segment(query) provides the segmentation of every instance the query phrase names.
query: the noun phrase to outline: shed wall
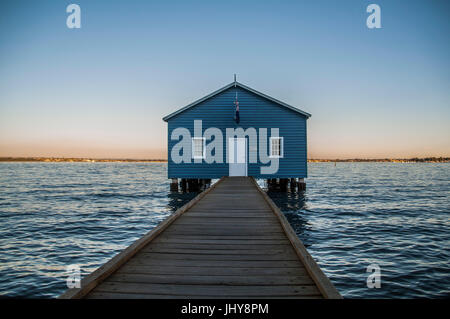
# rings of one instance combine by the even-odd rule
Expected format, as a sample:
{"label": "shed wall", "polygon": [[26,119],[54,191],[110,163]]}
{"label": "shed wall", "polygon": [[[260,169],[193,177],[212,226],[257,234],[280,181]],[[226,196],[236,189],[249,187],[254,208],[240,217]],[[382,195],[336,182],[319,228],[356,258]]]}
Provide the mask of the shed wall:
{"label": "shed wall", "polygon": [[[297,177],[302,178],[307,177],[307,152],[306,117],[292,110],[286,108],[239,87],[229,89],[173,117],[168,120],[168,178],[219,178],[223,176],[228,176],[228,163],[226,163],[226,128],[234,128],[241,127],[245,129],[253,126],[258,132],[260,128],[267,128],[269,138],[270,136],[270,128],[279,128],[280,135],[284,140],[284,157],[279,159],[279,169],[276,175],[262,175],[259,167],[270,165],[260,163],[258,157],[258,163],[248,163],[248,175],[257,178],[288,178]],[[183,127],[188,129],[194,137],[194,120],[202,120],[203,133],[209,127],[216,127],[222,130],[224,151],[223,163],[208,164],[204,161],[200,163],[183,163],[177,164],[173,162],[170,155],[172,148],[178,141],[171,141],[171,132],[178,127]],[[236,124],[234,118],[235,110],[234,103],[237,91],[240,108],[240,123]],[[269,139],[267,139],[267,150],[269,146]],[[247,150],[252,153],[256,150]]]}

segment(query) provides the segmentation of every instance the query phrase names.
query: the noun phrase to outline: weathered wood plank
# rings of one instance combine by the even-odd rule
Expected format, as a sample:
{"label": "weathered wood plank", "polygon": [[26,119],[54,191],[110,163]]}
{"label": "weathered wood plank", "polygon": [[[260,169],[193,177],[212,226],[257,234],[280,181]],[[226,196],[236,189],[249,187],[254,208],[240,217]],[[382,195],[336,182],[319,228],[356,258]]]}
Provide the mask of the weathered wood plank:
{"label": "weathered wood plank", "polygon": [[227,199],[207,199],[197,204],[197,209],[227,209],[250,210],[258,210],[267,209],[267,204],[258,197],[253,200],[248,200],[242,201],[242,198],[237,198],[233,200]]}
{"label": "weathered wood plank", "polygon": [[283,236],[283,232],[276,230],[266,231],[255,229],[229,229],[231,230],[223,229],[210,229],[204,228],[206,229],[180,229],[175,231],[171,229],[170,233],[168,230],[168,234],[191,235],[198,235],[200,234],[205,237],[210,236],[234,237],[241,236],[246,236],[248,237],[266,235],[271,235],[275,238],[279,238]]}
{"label": "weathered wood plank", "polygon": [[182,225],[174,225],[166,232],[179,233],[196,233],[203,234],[204,231],[211,233],[217,232],[218,233],[224,233],[228,235],[232,235],[237,232],[242,233],[249,234],[247,235],[266,233],[280,233],[284,235],[283,229],[278,225],[269,226],[253,227],[250,225],[201,225],[193,225],[189,227],[185,227]]}
{"label": "weathered wood plank", "polygon": [[226,228],[224,229],[230,228],[234,229],[241,228],[261,228],[267,230],[282,230],[282,228],[278,226],[273,225],[273,222],[269,222],[259,221],[253,223],[247,220],[243,220],[239,222],[230,222],[224,221],[220,222],[214,221],[209,222],[205,220],[197,222],[192,220],[185,220],[181,221],[178,221],[173,225],[176,226],[198,228],[206,228],[210,229],[217,228]]}
{"label": "weathered wood plank", "polygon": [[172,226],[168,232],[188,231],[193,232],[198,231],[200,234],[204,231],[217,231],[222,232],[224,231],[229,233],[238,232],[245,232],[250,234],[255,232],[264,233],[274,232],[283,233],[283,228],[279,225],[270,225],[272,224],[264,225],[259,225],[259,227],[256,227],[250,224],[242,223],[244,224],[235,224],[237,225],[223,223],[223,224],[218,223],[202,224],[192,224],[187,227],[185,225],[177,223]]}
{"label": "weathered wood plank", "polygon": [[291,275],[271,276],[267,277],[263,276],[231,276],[227,275],[223,276],[215,275],[208,276],[198,275],[193,275],[187,276],[183,274],[168,274],[162,275],[127,273],[122,272],[113,274],[110,278],[110,281],[115,282],[142,283],[165,284],[192,285],[222,285],[231,286],[235,285],[246,286],[264,286],[271,285],[276,286],[299,285],[315,285],[309,275]]}
{"label": "weathered wood plank", "polygon": [[235,213],[234,211],[224,212],[199,211],[189,211],[189,217],[203,218],[207,219],[208,218],[219,218],[223,220],[232,219],[245,218],[271,220],[276,217],[272,213],[268,214],[269,213],[263,213],[259,211],[257,212],[250,212],[252,213],[247,212]]}
{"label": "weathered wood plank", "polygon": [[258,297],[259,296],[281,296],[285,295],[302,296],[316,296],[321,294],[315,285],[271,286],[235,286],[213,285],[184,285],[162,284],[132,283],[108,281],[100,284],[95,290],[99,292],[139,293],[176,295],[179,296],[200,295],[233,296]]}
{"label": "weathered wood plank", "polygon": [[289,246],[280,246],[268,249],[266,248],[261,248],[245,249],[241,247],[238,249],[231,249],[227,248],[217,249],[217,247],[209,248],[178,248],[156,247],[152,245],[141,250],[140,253],[147,254],[151,253],[160,254],[192,255],[236,255],[243,256],[260,255],[277,256],[294,258],[298,258],[295,253],[293,249]]}
{"label": "weathered wood plank", "polygon": [[267,251],[275,250],[279,250],[285,248],[289,248],[292,250],[290,244],[285,242],[277,244],[272,242],[269,244],[250,244],[244,241],[237,243],[224,243],[215,241],[217,242],[212,243],[196,242],[198,243],[175,242],[154,242],[153,244],[143,248],[141,251],[143,252],[156,251],[163,251],[167,249],[179,249],[192,251],[203,250],[222,250],[234,252],[235,251],[240,251],[240,253],[244,253],[248,250],[257,251],[264,253]]}
{"label": "weathered wood plank", "polygon": [[235,209],[240,210],[248,210],[259,211],[267,208],[267,206],[259,202],[251,201],[253,202],[241,202],[237,203],[236,200],[227,202],[228,201],[222,201],[218,202],[217,200],[208,201],[202,202],[198,204],[197,209],[202,210],[200,209],[207,210],[211,210],[216,208],[222,210],[231,210]]}
{"label": "weathered wood plank", "polygon": [[299,260],[291,261],[282,261],[274,260],[270,261],[266,260],[262,261],[258,260],[204,260],[200,259],[192,260],[183,259],[181,260],[177,260],[166,258],[134,258],[128,262],[131,265],[150,265],[173,266],[182,266],[207,267],[220,267],[253,268],[292,268],[303,267]]}
{"label": "weathered wood plank", "polygon": [[200,221],[196,221],[188,218],[181,221],[178,221],[172,225],[175,228],[180,228],[180,226],[189,225],[189,227],[185,227],[186,229],[205,228],[205,227],[212,228],[260,228],[254,225],[263,227],[267,229],[274,229],[283,230],[282,225],[275,224],[273,221],[269,222],[262,220],[252,223],[246,219],[242,219],[236,222],[228,222],[224,220],[220,222],[212,220],[210,221],[206,219]]}
{"label": "weathered wood plank", "polygon": [[276,227],[273,225],[274,221],[267,219],[266,220],[262,219],[258,220],[254,219],[242,218],[235,218],[231,219],[221,218],[223,219],[217,218],[188,218],[176,222],[174,225],[180,225],[187,226],[191,225],[194,226],[209,227],[214,226],[218,227],[222,226],[227,227],[250,227],[254,226],[269,227]]}
{"label": "weathered wood plank", "polygon": [[189,236],[180,237],[178,236],[174,237],[168,236],[161,236],[154,240],[154,244],[161,243],[187,244],[202,245],[202,244],[219,245],[234,245],[236,246],[249,245],[253,247],[268,245],[291,245],[289,241],[285,238],[281,238],[275,239],[276,238],[266,239],[253,239],[249,238],[245,239],[209,239],[209,237]]}
{"label": "weathered wood plank", "polygon": [[160,265],[134,264],[130,263],[121,267],[116,273],[136,273],[162,275],[174,275],[176,274],[183,275],[224,276],[262,276],[267,277],[272,276],[309,275],[303,267],[304,266],[296,267],[278,267],[274,268],[258,267],[251,268],[241,267],[224,268],[222,267],[202,267],[199,265],[184,266],[168,265]]}
{"label": "weathered wood plank", "polygon": [[[229,296],[205,295],[191,295],[187,296],[167,295],[147,294],[127,293],[103,292],[96,292],[94,291],[86,297],[89,299],[249,299],[245,296]],[[258,296],[258,299],[300,299],[319,299],[324,298],[320,295],[304,296],[278,295],[280,296]]]}
{"label": "weathered wood plank", "polygon": [[298,257],[293,253],[288,254],[284,251],[276,252],[268,252],[267,254],[257,251],[253,253],[241,254],[238,252],[228,252],[224,250],[218,250],[206,251],[200,250],[194,251],[190,251],[183,253],[177,251],[177,252],[141,252],[135,256],[135,260],[142,260],[151,259],[152,261],[161,259],[166,260],[195,260],[202,261],[206,260],[211,261],[280,261],[297,261]]}
{"label": "weathered wood plank", "polygon": [[195,239],[202,240],[221,240],[228,241],[233,240],[248,241],[252,240],[257,241],[266,241],[270,240],[283,241],[287,240],[286,236],[278,234],[273,234],[251,235],[211,235],[194,233],[188,234],[173,233],[169,235],[165,234],[160,235],[155,241],[162,239],[167,239],[167,238],[183,240]]}

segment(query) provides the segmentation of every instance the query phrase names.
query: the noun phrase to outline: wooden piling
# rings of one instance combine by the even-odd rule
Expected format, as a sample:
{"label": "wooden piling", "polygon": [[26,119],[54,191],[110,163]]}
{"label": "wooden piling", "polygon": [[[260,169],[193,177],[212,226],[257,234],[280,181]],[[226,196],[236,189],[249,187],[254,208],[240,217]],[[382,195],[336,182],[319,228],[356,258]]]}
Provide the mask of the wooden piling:
{"label": "wooden piling", "polygon": [[176,178],[172,178],[171,181],[170,187],[170,191],[177,192],[178,192],[178,179]]}
{"label": "wooden piling", "polygon": [[182,192],[186,192],[187,190],[187,180],[184,178],[182,178],[181,181],[181,186]]}
{"label": "wooden piling", "polygon": [[286,178],[280,178],[279,187],[280,185],[280,191],[285,192],[287,191],[288,183],[288,179]]}
{"label": "wooden piling", "polygon": [[306,183],[305,183],[303,178],[299,178],[298,181],[298,190],[301,191],[305,191],[306,189]]}
{"label": "wooden piling", "polygon": [[291,178],[290,181],[290,190],[291,192],[295,192],[297,187],[297,183],[296,178]]}

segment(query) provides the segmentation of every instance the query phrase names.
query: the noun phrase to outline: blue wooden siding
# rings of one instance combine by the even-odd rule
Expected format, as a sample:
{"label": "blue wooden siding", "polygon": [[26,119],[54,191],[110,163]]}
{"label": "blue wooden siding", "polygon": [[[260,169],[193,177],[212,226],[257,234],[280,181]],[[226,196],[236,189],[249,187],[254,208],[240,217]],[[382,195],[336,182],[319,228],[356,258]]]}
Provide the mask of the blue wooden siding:
{"label": "blue wooden siding", "polygon": [[[269,147],[270,128],[279,128],[279,135],[284,138],[284,157],[279,159],[279,169],[276,175],[261,175],[259,167],[270,165],[259,163],[259,155],[257,154],[258,163],[248,163],[248,175],[257,178],[303,178],[307,176],[306,117],[298,113],[244,89],[239,87],[226,90],[173,117],[168,120],[168,178],[219,178],[223,176],[228,176],[229,168],[226,162],[226,128],[234,128],[241,127],[245,129],[253,126],[259,134],[259,128],[267,128],[267,151]],[[222,130],[223,138],[223,163],[208,164],[203,161],[199,163],[184,163],[176,164],[171,160],[170,155],[173,146],[178,142],[170,139],[172,131],[176,128],[181,127],[188,128],[194,137],[194,120],[202,120],[202,128],[203,132],[210,127],[216,127]],[[234,103],[236,91],[238,92],[238,98],[240,106],[240,123],[236,124],[234,120]]]}

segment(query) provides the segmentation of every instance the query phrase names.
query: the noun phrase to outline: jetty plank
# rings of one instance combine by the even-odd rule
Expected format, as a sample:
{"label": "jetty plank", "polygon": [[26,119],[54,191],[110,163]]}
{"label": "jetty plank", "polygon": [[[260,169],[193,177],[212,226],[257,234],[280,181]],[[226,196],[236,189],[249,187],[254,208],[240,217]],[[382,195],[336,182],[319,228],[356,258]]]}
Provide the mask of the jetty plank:
{"label": "jetty plank", "polygon": [[340,294],[311,257],[279,209],[261,189],[253,178],[245,177],[224,177],[166,219],[157,227],[82,280],[81,287],[67,290],[60,298],[239,298],[341,298]]}
{"label": "jetty plank", "polygon": [[315,285],[297,285],[275,286],[271,285],[267,286],[240,286],[236,285],[232,286],[224,285],[189,285],[167,284],[156,284],[125,282],[115,282],[108,279],[96,287],[95,291],[100,292],[136,293],[145,294],[156,294],[173,295],[187,298],[191,295],[209,295],[224,296],[228,297],[233,296],[250,297],[269,296],[273,297],[290,295],[293,296],[319,296],[320,292]]}
{"label": "jetty plank", "polygon": [[242,267],[234,266],[233,268],[225,269],[218,267],[211,267],[207,274],[201,265],[195,266],[155,265],[134,265],[126,264],[117,271],[117,273],[138,273],[158,275],[191,275],[214,276],[241,276],[246,277],[251,276],[267,278],[267,277],[274,276],[306,275],[309,276],[306,270],[302,267],[283,267],[269,268],[265,267],[255,268]]}
{"label": "jetty plank", "polygon": [[309,275],[284,275],[272,276],[265,278],[261,276],[240,276],[236,275],[232,276],[226,275],[217,275],[213,276],[195,275],[186,276],[185,274],[170,274],[160,275],[150,274],[128,273],[119,272],[111,276],[111,282],[127,282],[142,283],[165,284],[194,285],[225,285],[229,286],[238,285],[242,286],[269,285],[277,286],[294,285],[315,285]]}

